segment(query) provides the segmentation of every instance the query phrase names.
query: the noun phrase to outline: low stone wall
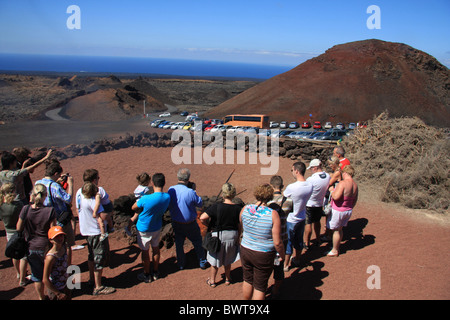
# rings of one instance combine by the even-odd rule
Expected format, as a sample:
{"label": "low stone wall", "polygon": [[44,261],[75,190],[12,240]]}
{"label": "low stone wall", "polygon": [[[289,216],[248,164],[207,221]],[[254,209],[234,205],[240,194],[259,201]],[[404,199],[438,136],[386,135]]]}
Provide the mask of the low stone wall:
{"label": "low stone wall", "polygon": [[[141,132],[134,135],[128,134],[115,138],[98,140],[94,141],[87,145],[72,144],[62,148],[55,148],[54,154],[58,159],[62,160],[79,156],[94,154],[133,147],[154,147],[158,148],[173,147],[177,145],[180,141],[172,141],[172,132],[166,132],[159,133],[153,132]],[[282,157],[289,158],[292,160],[300,160],[309,161],[315,158],[325,161],[332,155],[332,151],[335,144],[324,142],[318,142],[298,141],[282,137],[279,141],[278,155]],[[268,148],[268,153],[272,152],[271,148],[270,137],[267,142]],[[202,141],[202,146],[205,147],[211,142],[206,141]],[[44,152],[46,148],[34,149],[35,153],[40,151]],[[245,150],[249,150],[248,141],[246,141]],[[192,139],[192,147],[195,141]],[[235,142],[235,149],[237,149],[237,145]],[[223,145],[225,146],[225,136]],[[194,135],[191,132],[191,137]]]}

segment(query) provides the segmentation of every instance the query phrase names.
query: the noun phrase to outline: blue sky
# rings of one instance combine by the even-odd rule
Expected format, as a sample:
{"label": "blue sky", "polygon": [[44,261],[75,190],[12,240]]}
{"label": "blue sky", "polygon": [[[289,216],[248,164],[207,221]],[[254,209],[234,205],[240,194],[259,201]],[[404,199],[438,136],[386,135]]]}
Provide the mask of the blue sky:
{"label": "blue sky", "polygon": [[[379,0],[319,0],[315,1],[293,0],[270,1],[266,0],[157,0],[100,1],[93,0],[0,0],[0,53],[50,54],[170,58],[259,63],[263,64],[295,66],[337,44],[373,38],[389,41],[405,43],[432,55],[445,65],[450,66],[450,0],[409,1]],[[81,30],[69,30],[65,22],[72,15],[65,12],[70,5],[77,5],[80,9]],[[366,12],[369,5],[377,5],[381,12],[381,29],[368,30],[366,22],[371,15]]]}

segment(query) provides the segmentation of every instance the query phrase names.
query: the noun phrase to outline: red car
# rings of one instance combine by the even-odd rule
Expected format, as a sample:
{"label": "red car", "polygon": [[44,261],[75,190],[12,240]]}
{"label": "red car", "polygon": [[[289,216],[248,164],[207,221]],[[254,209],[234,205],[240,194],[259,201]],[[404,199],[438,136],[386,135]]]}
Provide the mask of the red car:
{"label": "red car", "polygon": [[209,131],[216,126],[215,124],[211,124],[205,128],[205,131]]}
{"label": "red car", "polygon": [[317,121],[315,122],[314,123],[313,128],[316,129],[322,129],[321,122]]}
{"label": "red car", "polygon": [[311,123],[308,121],[306,121],[302,123],[302,128],[311,128]]}

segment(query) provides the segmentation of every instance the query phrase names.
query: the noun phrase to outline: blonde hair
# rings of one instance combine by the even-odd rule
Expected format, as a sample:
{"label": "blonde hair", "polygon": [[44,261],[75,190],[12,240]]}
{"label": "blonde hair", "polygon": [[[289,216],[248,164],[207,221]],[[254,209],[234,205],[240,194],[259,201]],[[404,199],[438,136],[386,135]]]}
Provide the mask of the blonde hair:
{"label": "blonde hair", "polygon": [[346,165],[342,170],[343,173],[347,173],[348,174],[352,177],[354,176],[355,170],[351,165]]}
{"label": "blonde hair", "polygon": [[43,206],[43,204],[47,196],[47,189],[45,185],[41,184],[36,184],[33,189],[31,194],[30,201],[31,203],[36,205],[37,206]]}
{"label": "blonde hair", "polygon": [[232,200],[236,195],[236,189],[233,184],[229,183],[226,183],[222,186],[222,190],[223,198],[226,198]]}
{"label": "blonde hair", "polygon": [[15,185],[12,183],[6,183],[1,186],[0,197],[0,204],[6,203],[10,204],[15,199],[17,195]]}
{"label": "blonde hair", "polygon": [[334,156],[333,156],[328,160],[328,164],[331,164],[339,167],[340,162],[338,157]]}

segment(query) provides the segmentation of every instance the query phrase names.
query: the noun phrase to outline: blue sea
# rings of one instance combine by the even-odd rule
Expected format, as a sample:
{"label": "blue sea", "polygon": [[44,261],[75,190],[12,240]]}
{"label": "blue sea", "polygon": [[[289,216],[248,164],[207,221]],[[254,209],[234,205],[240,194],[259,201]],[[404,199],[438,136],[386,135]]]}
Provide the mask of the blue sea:
{"label": "blue sea", "polygon": [[208,77],[244,78],[267,79],[287,71],[293,68],[288,66],[276,66],[253,64],[224,62],[172,59],[148,58],[104,57],[92,56],[33,55],[17,54],[0,54],[0,71],[18,71],[23,72],[27,71],[40,72],[75,72],[98,73],[122,73],[141,74],[164,75],[174,75],[190,77]]}

